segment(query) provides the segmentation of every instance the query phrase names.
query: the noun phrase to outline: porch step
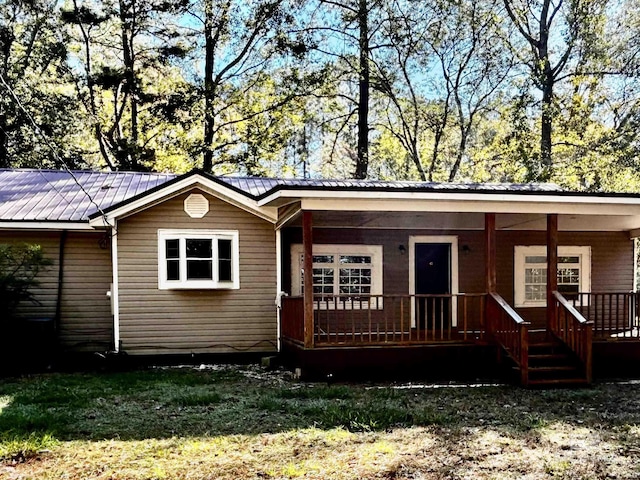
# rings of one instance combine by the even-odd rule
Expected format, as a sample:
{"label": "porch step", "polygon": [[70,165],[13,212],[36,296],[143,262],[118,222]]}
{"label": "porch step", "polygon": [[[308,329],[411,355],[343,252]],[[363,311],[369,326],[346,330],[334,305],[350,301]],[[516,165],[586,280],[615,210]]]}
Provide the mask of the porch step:
{"label": "porch step", "polygon": [[570,359],[570,355],[565,353],[538,354],[533,354],[529,353],[529,361],[541,361],[550,360],[548,361],[557,360],[563,360]]}
{"label": "porch step", "polygon": [[555,387],[560,386],[586,386],[589,384],[585,378],[580,378],[576,377],[574,378],[552,379],[545,379],[529,380],[529,386],[551,386]]}
{"label": "porch step", "polygon": [[554,372],[571,371],[575,371],[579,368],[575,365],[563,364],[558,365],[542,366],[529,367],[530,375],[531,373]]}
{"label": "porch step", "polygon": [[[584,367],[569,348],[560,342],[546,337],[538,336],[537,341],[530,342],[528,350],[528,386],[547,386],[551,387],[570,386],[579,386],[588,384],[584,371]],[[514,366],[513,371],[520,371],[520,367]]]}
{"label": "porch step", "polygon": [[536,386],[574,386],[587,384],[586,377],[583,376],[583,366],[567,347],[560,342],[546,339],[545,340],[532,343],[529,346],[529,366],[528,371],[529,385]]}

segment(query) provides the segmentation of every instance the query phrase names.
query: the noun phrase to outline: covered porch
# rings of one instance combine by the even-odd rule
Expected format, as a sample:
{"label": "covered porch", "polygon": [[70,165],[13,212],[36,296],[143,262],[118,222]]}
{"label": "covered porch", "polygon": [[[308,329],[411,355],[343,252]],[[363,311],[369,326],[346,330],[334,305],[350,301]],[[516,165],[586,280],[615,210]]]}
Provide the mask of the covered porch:
{"label": "covered porch", "polygon": [[[281,299],[280,318],[280,338],[282,343],[301,352],[315,350],[400,348],[405,347],[493,347],[500,356],[513,362],[522,384],[544,383],[545,371],[556,384],[568,380],[590,383],[592,376],[594,342],[640,342],[638,294],[634,293],[634,228],[638,219],[636,215],[609,215],[592,208],[588,213],[503,212],[499,213],[402,211],[364,212],[305,210],[297,205],[288,207],[289,212],[282,224],[282,255],[284,276],[293,280],[284,289],[289,294]],[[343,242],[383,246],[384,287],[375,292],[371,289],[324,288],[319,261],[318,246]],[[431,292],[424,289],[433,287],[433,283],[420,278],[418,244],[448,245],[446,279],[444,291]],[[581,262],[589,262],[588,282],[574,280],[586,269],[585,265],[573,265],[576,255],[565,252],[570,244],[588,250]],[[525,265],[525,276],[538,275],[518,293],[518,249],[524,249],[524,260],[539,264]],[[295,270],[299,266],[302,273],[313,272],[314,289],[295,289]],[[570,359],[572,366],[540,363],[542,357],[547,360],[553,357]],[[571,376],[555,378],[555,373],[571,369]],[[526,251],[533,246],[544,247],[543,253]],[[548,344],[550,351],[538,352],[538,347]],[[557,271],[558,275],[546,275],[546,271]]]}

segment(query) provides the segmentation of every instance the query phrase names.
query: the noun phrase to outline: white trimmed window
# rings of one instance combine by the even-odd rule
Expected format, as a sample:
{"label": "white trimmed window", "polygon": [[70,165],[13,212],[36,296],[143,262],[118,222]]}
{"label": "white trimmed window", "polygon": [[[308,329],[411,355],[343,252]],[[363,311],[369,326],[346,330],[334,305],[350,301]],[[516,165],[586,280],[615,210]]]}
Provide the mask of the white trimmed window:
{"label": "white trimmed window", "polygon": [[[353,308],[359,308],[362,299],[371,295],[382,295],[382,259],[383,251],[381,245],[337,245],[321,244],[313,246],[313,287],[314,297],[321,308]],[[297,243],[291,249],[292,281],[292,295],[297,296],[303,294],[305,280],[303,246]],[[372,299],[371,304],[373,308],[382,308],[382,299]],[[334,296],[339,296],[338,300],[334,302]]]}
{"label": "white trimmed window", "polygon": [[[531,307],[546,306],[547,260],[546,246],[516,246],[514,250],[514,298],[516,307]],[[558,292],[569,296],[576,293],[590,291],[591,287],[591,248],[587,246],[559,246],[558,251],[558,268],[557,272]]]}
{"label": "white trimmed window", "polygon": [[158,233],[158,289],[239,289],[239,237],[237,231],[191,230],[170,230],[160,229]]}

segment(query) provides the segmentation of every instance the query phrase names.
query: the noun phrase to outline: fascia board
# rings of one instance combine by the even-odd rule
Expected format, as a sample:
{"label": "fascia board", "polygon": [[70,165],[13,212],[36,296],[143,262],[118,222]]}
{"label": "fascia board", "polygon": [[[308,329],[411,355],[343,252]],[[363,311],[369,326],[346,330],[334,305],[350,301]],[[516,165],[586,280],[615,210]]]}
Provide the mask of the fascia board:
{"label": "fascia board", "polygon": [[275,192],[258,201],[258,206],[265,206],[284,198],[294,198],[302,200],[309,199],[319,199],[323,201],[339,200],[341,204],[344,202],[370,200],[415,201],[419,200],[428,201],[455,202],[476,202],[484,204],[507,203],[522,203],[598,205],[613,205],[640,206],[640,197],[587,196],[575,195],[553,195],[506,193],[475,193],[453,192],[404,192],[348,190],[339,191],[317,190],[289,190],[283,189]]}
{"label": "fascia board", "polygon": [[548,213],[567,214],[611,215],[640,215],[640,201],[627,199],[613,198],[590,198],[585,201],[582,197],[562,198],[544,197],[526,198],[502,195],[489,197],[485,195],[469,196],[465,198],[450,196],[445,199],[438,197],[427,197],[423,195],[413,198],[356,198],[302,198],[301,205],[302,210],[347,211],[387,211],[392,212],[399,211],[459,212],[488,213],[533,213],[544,214]]}
{"label": "fascia board", "polygon": [[96,229],[87,222],[75,222],[53,221],[0,221],[0,230],[51,230],[60,231],[64,230],[93,231]]}
{"label": "fascia board", "polygon": [[260,207],[256,201],[248,198],[230,189],[199,175],[192,175],[140,198],[108,212],[104,216],[99,216],[90,220],[90,225],[96,227],[106,224],[113,225],[114,219],[120,219],[169,199],[191,188],[196,187],[226,202],[272,223],[276,222],[276,213],[272,207]]}

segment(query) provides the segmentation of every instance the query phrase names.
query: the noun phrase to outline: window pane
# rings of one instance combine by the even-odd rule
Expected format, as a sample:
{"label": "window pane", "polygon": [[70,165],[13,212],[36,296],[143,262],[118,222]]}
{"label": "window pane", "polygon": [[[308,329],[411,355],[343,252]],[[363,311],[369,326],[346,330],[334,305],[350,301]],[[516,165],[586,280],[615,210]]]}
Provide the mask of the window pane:
{"label": "window pane", "polygon": [[212,260],[187,260],[187,280],[192,280],[201,279],[212,280]]}
{"label": "window pane", "polygon": [[355,295],[362,294],[370,294],[371,290],[371,268],[341,268],[339,271],[339,275],[340,293],[343,294]]}
{"label": "window pane", "polygon": [[538,263],[544,263],[548,262],[546,256],[526,256],[525,259],[525,263],[533,264]]}
{"label": "window pane", "polygon": [[231,260],[232,256],[232,243],[230,239],[218,239],[218,259]]}
{"label": "window pane", "polygon": [[179,241],[180,240],[176,239],[165,240],[166,252],[166,258],[169,259],[174,259],[179,258]]}
{"label": "window pane", "polygon": [[186,254],[187,258],[206,258],[208,259],[212,258],[212,241],[209,239],[186,239]]}
{"label": "window pane", "polygon": [[312,261],[314,264],[317,263],[333,263],[334,261],[334,256],[330,255],[313,255],[312,257]]}
{"label": "window pane", "polygon": [[579,256],[566,256],[562,257],[558,257],[558,263],[568,263],[579,264],[580,260]]}
{"label": "window pane", "polygon": [[229,239],[218,239],[218,281],[232,281],[232,241]]}
{"label": "window pane", "polygon": [[330,268],[313,268],[313,294],[321,296],[321,300],[328,300],[324,295],[333,295],[334,291],[333,289],[334,281],[334,269]]}
{"label": "window pane", "polygon": [[166,265],[167,263],[167,280],[180,280],[179,271],[179,260],[167,260]]}
{"label": "window pane", "polygon": [[340,263],[343,264],[347,263],[364,264],[371,264],[371,256],[344,255],[340,255]]}
{"label": "window pane", "polygon": [[525,268],[525,284],[546,284],[547,277],[546,272],[547,272],[546,268]]}
{"label": "window pane", "polygon": [[574,284],[579,285],[580,278],[579,269],[577,268],[565,268],[561,269],[558,269],[558,284]]}
{"label": "window pane", "polygon": [[535,301],[546,300],[546,285],[525,285],[525,299],[531,301]]}
{"label": "window pane", "polygon": [[232,281],[232,275],[231,260],[227,260],[219,259],[218,264],[219,268],[218,273],[218,281]]}

